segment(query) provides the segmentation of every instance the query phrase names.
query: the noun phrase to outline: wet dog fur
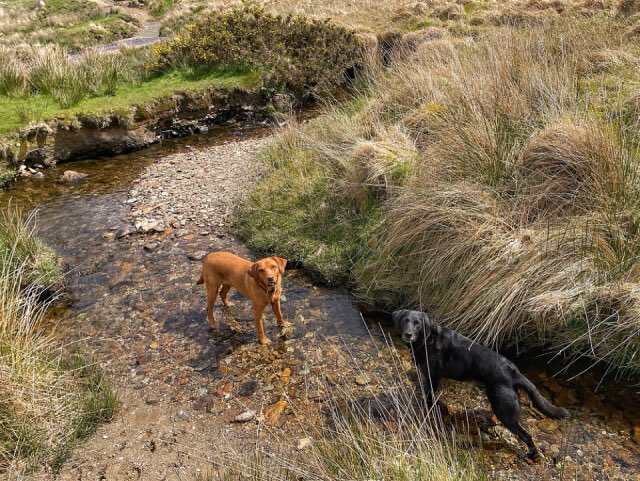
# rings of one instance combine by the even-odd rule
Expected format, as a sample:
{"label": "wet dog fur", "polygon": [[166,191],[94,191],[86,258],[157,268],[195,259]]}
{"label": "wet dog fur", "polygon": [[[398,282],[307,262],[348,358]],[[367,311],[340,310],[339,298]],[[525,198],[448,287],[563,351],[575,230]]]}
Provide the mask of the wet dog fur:
{"label": "wet dog fur", "polygon": [[528,448],[527,457],[534,460],[540,457],[531,435],[520,424],[521,409],[518,400],[518,389],[524,389],[536,408],[550,418],[561,419],[568,417],[569,413],[566,409],[555,406],[542,396],[533,383],[521,373],[513,363],[498,353],[476,343],[456,332],[438,325],[430,320],[427,314],[419,311],[399,310],[392,313],[395,326],[401,331],[403,341],[412,351],[415,363],[420,369],[428,382],[427,402],[431,405],[441,379],[468,380],[476,381],[483,384],[494,413],[504,426],[525,443]]}

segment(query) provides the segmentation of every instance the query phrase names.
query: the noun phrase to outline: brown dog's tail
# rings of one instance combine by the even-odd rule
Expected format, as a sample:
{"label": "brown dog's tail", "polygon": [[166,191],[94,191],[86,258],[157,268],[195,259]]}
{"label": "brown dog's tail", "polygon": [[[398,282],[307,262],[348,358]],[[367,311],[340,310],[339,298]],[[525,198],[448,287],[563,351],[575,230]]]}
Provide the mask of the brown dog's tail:
{"label": "brown dog's tail", "polygon": [[200,285],[204,283],[204,279],[202,273],[196,283],[196,285]]}
{"label": "brown dog's tail", "polygon": [[563,419],[569,417],[569,412],[564,408],[555,406],[540,394],[540,393],[533,383],[527,378],[522,373],[516,383],[517,386],[523,388],[527,393],[536,408],[550,418],[555,419]]}

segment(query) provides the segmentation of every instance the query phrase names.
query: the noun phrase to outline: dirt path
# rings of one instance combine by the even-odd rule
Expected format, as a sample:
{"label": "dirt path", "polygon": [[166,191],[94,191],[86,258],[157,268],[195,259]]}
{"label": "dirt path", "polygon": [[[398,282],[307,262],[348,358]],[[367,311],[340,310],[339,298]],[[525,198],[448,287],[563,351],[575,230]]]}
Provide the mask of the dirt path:
{"label": "dirt path", "polygon": [[117,9],[136,19],[139,25],[133,37],[122,39],[103,45],[91,48],[106,52],[119,50],[123,48],[135,48],[150,45],[157,43],[165,38],[160,36],[161,21],[154,18],[145,7],[129,7],[126,2],[110,0],[92,0],[99,6],[105,10]]}
{"label": "dirt path", "polygon": [[[264,134],[237,129],[230,136],[188,140],[166,151],[163,146],[107,160],[78,162],[72,167],[90,175],[84,183],[64,185],[57,181],[64,167],[45,172],[44,181],[27,180],[14,187],[14,197],[42,204],[41,222],[51,243],[61,252],[72,270],[69,289],[73,301],[57,326],[58,336],[66,342],[81,338],[86,353],[94,357],[118,389],[121,403],[115,419],[78,447],[58,475],[42,474],[48,480],[195,480],[222,464],[234,462],[250,463],[255,449],[295,456],[300,439],[314,437],[331,397],[349,393],[350,397],[368,399],[380,390],[380,380],[393,375],[392,353],[376,334],[371,335],[346,291],[317,288],[297,269],[286,271],[283,313],[295,326],[290,339],[277,341],[272,349],[257,345],[249,304],[234,292],[235,306],[227,310],[215,307],[223,326],[221,336],[212,336],[205,318],[205,290],[194,284],[200,272],[199,258],[209,250],[228,250],[249,258],[254,256],[228,233],[228,212],[247,194],[263,172],[254,155],[269,140]],[[629,391],[614,384],[594,395],[588,376],[577,383],[558,382],[535,365],[525,371],[552,401],[572,409],[572,420],[559,423],[543,418],[529,406],[524,409],[529,428],[546,458],[532,467],[519,459],[523,447],[507,431],[493,423],[483,391],[473,384],[445,383],[442,394],[454,416],[452,423],[471,423],[471,442],[483,444],[485,461],[496,478],[521,480],[592,479],[636,479],[640,464],[640,450],[632,438],[640,418]],[[258,417],[246,423],[233,423],[234,417],[248,410],[256,412]],[[267,334],[275,340],[278,333],[270,311],[265,322]],[[410,370],[409,352],[400,350],[404,369]],[[148,234],[132,233],[134,223]]]}

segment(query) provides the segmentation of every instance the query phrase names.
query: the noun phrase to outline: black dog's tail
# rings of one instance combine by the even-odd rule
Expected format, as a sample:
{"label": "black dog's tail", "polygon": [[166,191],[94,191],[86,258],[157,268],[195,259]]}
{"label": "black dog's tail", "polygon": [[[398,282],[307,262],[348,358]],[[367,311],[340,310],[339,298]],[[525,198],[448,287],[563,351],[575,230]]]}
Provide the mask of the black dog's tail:
{"label": "black dog's tail", "polygon": [[516,386],[523,388],[527,393],[536,408],[550,418],[555,419],[561,419],[569,417],[569,412],[564,408],[555,406],[540,394],[540,393],[533,383],[523,375],[521,374],[516,382]]}

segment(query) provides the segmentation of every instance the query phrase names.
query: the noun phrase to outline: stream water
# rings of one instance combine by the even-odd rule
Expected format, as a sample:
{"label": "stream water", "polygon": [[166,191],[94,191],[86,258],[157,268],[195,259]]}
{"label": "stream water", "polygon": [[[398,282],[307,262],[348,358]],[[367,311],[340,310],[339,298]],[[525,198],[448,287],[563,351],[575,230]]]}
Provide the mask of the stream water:
{"label": "stream water", "polygon": [[[224,322],[221,337],[211,336],[204,314],[204,291],[194,285],[201,264],[189,258],[195,251],[228,250],[247,257],[254,257],[242,244],[225,231],[200,236],[195,227],[190,234],[177,237],[171,229],[153,237],[161,247],[152,253],[144,248],[146,237],[135,235],[118,238],[115,234],[127,224],[127,192],[148,165],[172,154],[269,134],[269,128],[231,125],[198,136],[163,142],[146,150],[110,158],[86,160],[44,171],[45,179],[22,179],[0,194],[0,209],[10,202],[29,210],[38,208],[40,233],[63,257],[69,271],[69,301],[53,311],[51,327],[66,343],[80,338],[84,347],[105,369],[123,391],[137,392],[145,406],[186,402],[195,413],[223,414],[219,405],[231,393],[239,399],[260,398],[257,404],[273,402],[267,374],[286,366],[305,379],[305,390],[322,389],[308,380],[308,371],[322,367],[322,374],[339,384],[352,378],[356,368],[339,353],[339,345],[355,347],[350,356],[372,372],[381,374],[377,352],[385,349],[378,319],[370,319],[367,326],[347,291],[315,287],[299,269],[287,272],[283,308],[285,317],[295,322],[292,340],[278,344],[273,355],[256,349],[249,303],[234,295],[235,307],[217,315]],[[529,357],[514,360],[554,403],[568,407],[574,416],[566,424],[551,422],[537,415],[529,424],[547,459],[542,465],[520,467],[512,449],[505,451],[502,440],[484,443],[492,466],[512,479],[558,479],[558,473],[567,473],[566,479],[640,479],[640,402],[637,389],[603,377],[595,370],[570,381],[571,372],[553,377],[562,365],[546,363],[543,358]],[[461,415],[468,418],[468,408],[487,408],[483,392],[475,387],[460,388],[454,383],[445,383],[443,396],[450,406],[466,406]],[[85,181],[70,184],[59,181],[62,171],[69,168],[90,174]],[[268,335],[276,339],[276,328],[269,315],[266,324]]]}

